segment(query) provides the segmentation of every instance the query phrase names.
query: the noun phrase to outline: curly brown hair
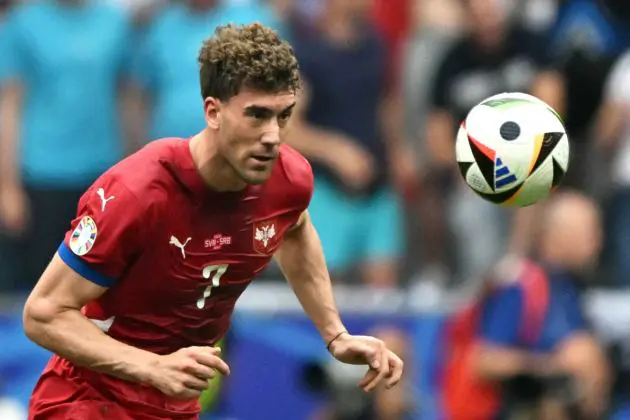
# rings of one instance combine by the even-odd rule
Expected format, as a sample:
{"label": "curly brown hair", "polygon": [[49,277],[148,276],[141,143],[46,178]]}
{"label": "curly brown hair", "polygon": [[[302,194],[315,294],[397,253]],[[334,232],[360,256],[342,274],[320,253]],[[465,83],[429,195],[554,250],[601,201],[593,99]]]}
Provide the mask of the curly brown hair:
{"label": "curly brown hair", "polygon": [[242,88],[271,93],[286,91],[297,93],[301,86],[298,63],[290,44],[282,40],[275,31],[259,23],[238,26],[231,24],[218,27],[212,37],[204,42],[199,55],[201,92],[203,99],[213,97],[225,101],[238,94]]}

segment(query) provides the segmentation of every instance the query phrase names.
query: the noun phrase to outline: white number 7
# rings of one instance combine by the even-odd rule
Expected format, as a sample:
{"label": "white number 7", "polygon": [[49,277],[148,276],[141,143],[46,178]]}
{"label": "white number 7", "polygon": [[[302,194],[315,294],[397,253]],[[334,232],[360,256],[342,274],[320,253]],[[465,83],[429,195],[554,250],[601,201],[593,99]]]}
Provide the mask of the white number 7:
{"label": "white number 7", "polygon": [[222,264],[220,265],[210,265],[203,268],[202,275],[204,279],[209,279],[213,273],[211,284],[207,286],[204,290],[202,297],[195,303],[199,309],[204,309],[206,300],[211,296],[212,290],[215,287],[219,287],[221,278],[224,275],[228,268],[228,264]]}

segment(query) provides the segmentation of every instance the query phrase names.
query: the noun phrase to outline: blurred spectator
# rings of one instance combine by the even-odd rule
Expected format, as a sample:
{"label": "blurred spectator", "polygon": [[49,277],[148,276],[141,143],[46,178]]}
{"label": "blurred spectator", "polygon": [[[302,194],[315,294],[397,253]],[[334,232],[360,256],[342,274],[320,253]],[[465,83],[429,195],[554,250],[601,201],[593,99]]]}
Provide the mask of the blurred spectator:
{"label": "blurred spectator", "polygon": [[401,60],[402,49],[409,35],[412,21],[412,0],[374,0],[373,17],[376,25],[376,29],[380,32],[387,46],[388,54],[387,62],[389,63],[388,73],[391,85],[398,87],[400,77],[402,58]]}
{"label": "blurred spectator", "polygon": [[359,265],[365,282],[374,286],[394,286],[398,280],[398,262],[403,253],[403,217],[398,195],[390,185],[390,173],[398,180],[411,176],[410,155],[404,153],[401,139],[398,133],[403,127],[393,127],[392,111],[396,104],[391,98],[386,74],[388,54],[383,41],[370,21],[372,6],[370,0],[325,0],[319,18],[312,27],[291,37],[306,85],[295,120],[290,141],[312,161],[315,174],[315,191],[309,209],[322,240],[329,267],[336,277]]}
{"label": "blurred spectator", "polygon": [[11,0],[0,0],[0,18],[3,17],[6,12],[10,6],[11,4]]}
{"label": "blurred spectator", "polygon": [[[593,269],[599,253],[602,241],[600,214],[594,202],[576,193],[557,193],[546,208],[537,245],[539,266],[533,266],[527,262],[504,268],[494,279],[492,288],[482,300],[476,345],[473,349],[470,367],[476,377],[488,384],[501,384],[503,409],[509,411],[520,407],[522,403],[540,399],[544,403],[540,409],[548,413],[550,409],[554,414],[539,414],[532,417],[538,419],[561,419],[568,418],[601,419],[608,406],[608,395],[611,384],[610,367],[599,344],[589,330],[584,319],[578,289],[588,273]],[[536,290],[528,291],[537,282]]]}
{"label": "blurred spectator", "polygon": [[[461,39],[452,45],[439,65],[434,82],[432,98],[433,109],[428,122],[427,146],[429,157],[427,175],[436,188],[426,192],[434,194],[424,199],[440,208],[433,213],[448,213],[450,229],[455,241],[456,258],[459,277],[463,279],[478,278],[503,251],[507,244],[508,234],[503,226],[507,215],[500,207],[481,200],[459,181],[460,177],[456,172],[453,143],[459,126],[472,106],[491,95],[507,91],[521,91],[528,92],[544,100],[561,112],[563,108],[563,86],[561,77],[553,67],[542,42],[537,36],[513,23],[508,18],[509,14],[504,4],[498,0],[469,0],[464,2],[464,13],[467,17],[468,31]],[[520,251],[528,240],[529,218],[517,217],[513,247]],[[445,225],[440,235],[445,236],[447,232]]]}
{"label": "blurred spectator", "polygon": [[[414,419],[418,410],[419,401],[412,391],[412,379],[408,376],[395,388],[389,389],[382,387],[376,388],[371,395],[367,395],[356,388],[356,384],[365,373],[364,369],[353,366],[347,368],[335,362],[328,365],[308,365],[306,369],[306,379],[311,390],[322,393],[328,397],[329,402],[325,408],[313,416],[311,420],[409,420]],[[396,327],[383,325],[372,329],[369,334],[382,340],[406,362],[406,369],[411,370],[409,359],[411,355],[411,344],[406,332]]]}
{"label": "blurred spectator", "polygon": [[440,285],[447,283],[446,277],[450,274],[445,267],[449,261],[446,256],[447,246],[445,234],[446,216],[435,200],[443,194],[440,190],[442,186],[430,175],[426,137],[427,132],[426,125],[430,110],[431,92],[435,73],[446,51],[457,36],[461,33],[464,22],[459,0],[416,0],[410,10],[413,30],[410,38],[404,49],[401,87],[404,103],[404,116],[405,138],[412,141],[409,145],[416,158],[417,169],[421,176],[420,195],[414,199],[416,211],[410,211],[407,222],[409,229],[409,255],[422,255],[421,260],[416,258],[407,263],[410,273],[420,271],[414,281],[436,283]]}
{"label": "blurred spectator", "polygon": [[615,60],[630,44],[630,8],[627,0],[563,0],[559,9],[557,21],[550,32],[550,41],[552,54],[566,81],[566,108],[563,114],[571,142],[571,163],[563,184],[579,188],[588,188],[596,194],[597,186],[606,181],[600,175],[606,171],[594,169],[595,157],[592,152],[590,130],[601,99],[606,78]]}
{"label": "blurred spectator", "polygon": [[127,17],[113,6],[90,0],[38,0],[17,4],[8,16],[3,29],[0,56],[0,223],[0,262],[2,266],[0,288],[7,288],[10,284],[29,289],[42,272],[61,240],[70,220],[74,215],[79,197],[98,175],[122,157],[124,148],[118,112],[118,101],[126,66],[126,47],[130,38],[130,27]]}
{"label": "blurred spectator", "polygon": [[[411,382],[408,376],[396,388],[388,389],[382,387],[375,389],[372,398],[372,403],[364,415],[360,420],[411,420],[417,411],[419,403],[411,391]],[[409,361],[411,354],[410,343],[405,333],[399,329],[386,327],[380,327],[369,333],[384,341],[388,347],[397,354],[405,361],[407,371],[412,371]]]}
{"label": "blurred spectator", "polygon": [[612,182],[609,188],[613,190],[613,196],[610,204],[608,237],[610,261],[614,267],[612,274],[616,283],[621,286],[630,286],[630,126],[627,122],[630,117],[630,52],[626,52],[620,59],[615,66],[607,81],[604,96],[604,101],[599,113],[594,137],[600,150],[606,157],[611,173]]}
{"label": "blurred spectator", "polygon": [[[212,35],[215,28],[220,25],[230,23],[242,24],[257,21],[276,29],[282,29],[280,20],[274,15],[273,10],[264,1],[252,1],[233,4],[229,1],[209,0],[185,0],[181,2],[171,2],[157,13],[142,37],[140,51],[136,54],[134,68],[135,79],[140,89],[139,96],[145,98],[134,105],[134,119],[138,125],[134,135],[142,142],[160,138],[177,136],[184,137],[190,136],[202,129],[205,124],[201,97],[199,97],[198,64],[196,58],[203,41]],[[148,134],[145,126],[148,119]]]}

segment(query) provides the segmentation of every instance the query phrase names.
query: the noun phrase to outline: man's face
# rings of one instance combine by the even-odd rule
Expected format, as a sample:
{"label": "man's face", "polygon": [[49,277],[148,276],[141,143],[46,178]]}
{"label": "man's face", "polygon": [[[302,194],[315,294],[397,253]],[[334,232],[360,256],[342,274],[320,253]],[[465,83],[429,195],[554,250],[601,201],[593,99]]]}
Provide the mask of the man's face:
{"label": "man's face", "polygon": [[224,102],[213,99],[206,99],[206,117],[210,127],[218,130],[219,152],[233,169],[239,178],[248,184],[260,184],[265,182],[271,174],[275,161],[278,157],[280,145],[284,142],[288,122],[296,102],[295,94],[289,91],[284,91],[276,93],[265,93],[249,90],[243,90],[237,95]]}
{"label": "man's face", "polygon": [[479,42],[484,45],[491,46],[499,42],[502,37],[508,16],[507,9],[508,2],[504,0],[463,0],[466,6],[465,10],[472,28],[474,34]]}

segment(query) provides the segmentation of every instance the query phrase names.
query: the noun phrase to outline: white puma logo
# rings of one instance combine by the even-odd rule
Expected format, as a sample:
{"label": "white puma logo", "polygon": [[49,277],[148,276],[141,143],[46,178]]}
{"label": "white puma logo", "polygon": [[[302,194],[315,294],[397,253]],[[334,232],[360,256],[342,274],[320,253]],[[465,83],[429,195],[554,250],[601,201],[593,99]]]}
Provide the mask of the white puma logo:
{"label": "white puma logo", "polygon": [[175,246],[181,250],[182,256],[185,260],[186,256],[185,251],[185,247],[191,239],[189,236],[183,244],[174,236],[171,236],[169,243],[170,245],[174,245]]}
{"label": "white puma logo", "polygon": [[102,204],[101,208],[104,213],[105,209],[107,202],[112,200],[115,199],[115,196],[105,197],[105,192],[103,188],[99,188],[97,191],[97,195],[101,198]]}

